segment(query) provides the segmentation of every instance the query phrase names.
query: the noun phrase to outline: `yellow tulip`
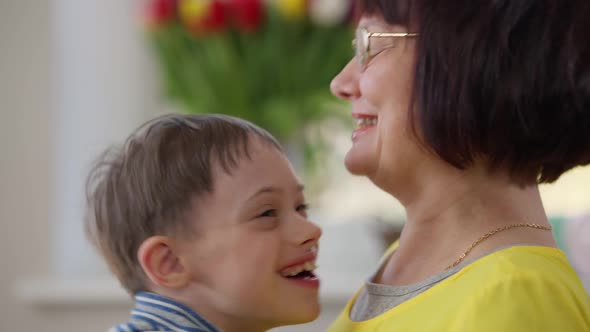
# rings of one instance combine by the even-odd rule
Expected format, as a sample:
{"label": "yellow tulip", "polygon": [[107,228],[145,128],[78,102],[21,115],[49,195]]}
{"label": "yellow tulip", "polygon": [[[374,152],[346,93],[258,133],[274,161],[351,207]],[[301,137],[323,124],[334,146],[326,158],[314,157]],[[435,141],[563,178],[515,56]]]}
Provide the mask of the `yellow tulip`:
{"label": "yellow tulip", "polygon": [[179,0],[179,14],[181,18],[185,23],[190,24],[198,21],[203,18],[207,14],[211,4],[213,0]]}
{"label": "yellow tulip", "polygon": [[305,17],[307,13],[307,0],[276,0],[275,3],[280,13],[284,16],[289,19],[299,19]]}

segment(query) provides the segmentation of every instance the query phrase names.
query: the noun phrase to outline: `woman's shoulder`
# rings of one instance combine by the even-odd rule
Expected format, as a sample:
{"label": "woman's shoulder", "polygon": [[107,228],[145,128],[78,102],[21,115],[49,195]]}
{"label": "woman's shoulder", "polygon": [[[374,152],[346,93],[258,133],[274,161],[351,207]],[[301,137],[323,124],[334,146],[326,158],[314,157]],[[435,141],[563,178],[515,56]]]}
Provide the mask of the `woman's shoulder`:
{"label": "woman's shoulder", "polygon": [[558,248],[541,246],[516,245],[498,250],[482,257],[467,265],[462,271],[467,274],[470,273],[482,273],[488,276],[492,276],[496,277],[500,280],[539,278],[548,278],[552,279],[567,278],[572,278],[577,279],[576,273],[570,264],[564,252]]}
{"label": "woman's shoulder", "polygon": [[484,292],[487,287],[517,288],[517,291],[522,290],[521,284],[526,284],[529,292],[536,289],[531,289],[530,285],[538,285],[538,291],[543,292],[543,287],[552,284],[560,285],[560,288],[570,289],[575,292],[584,291],[584,287],[563,251],[557,248],[550,247],[517,245],[495,251],[476,260],[467,265],[454,276],[455,281],[460,280],[462,284],[471,282]]}
{"label": "woman's shoulder", "polygon": [[564,252],[557,248],[538,246],[513,246],[495,252],[479,259],[468,265],[454,276],[455,283],[470,290],[469,297],[474,305],[480,304],[485,307],[496,304],[503,306],[509,303],[516,304],[526,304],[530,308],[537,306],[549,308],[558,303],[565,305],[569,303],[580,308],[585,314],[587,320],[590,313],[590,298],[576,272],[570,264]]}
{"label": "woman's shoulder", "polygon": [[[421,294],[374,318],[363,322],[351,322],[348,317],[353,300],[349,304],[331,331],[351,330],[349,326],[363,330],[378,331],[392,329],[411,331],[473,331],[484,332],[507,331],[536,331],[540,332],[559,331],[590,331],[590,299],[562,251],[555,248],[532,246],[514,246],[496,251],[475,260]],[[425,320],[425,312],[429,319]]]}
{"label": "woman's shoulder", "polygon": [[507,326],[515,327],[522,323],[522,329],[541,331],[552,331],[559,327],[572,327],[560,330],[590,331],[590,299],[588,294],[562,251],[555,248],[535,246],[513,246],[483,257],[462,269],[455,277],[453,284],[469,291],[466,301],[462,303],[460,313],[462,319],[455,322],[466,330],[479,325],[478,318],[490,322],[490,326],[501,329]]}

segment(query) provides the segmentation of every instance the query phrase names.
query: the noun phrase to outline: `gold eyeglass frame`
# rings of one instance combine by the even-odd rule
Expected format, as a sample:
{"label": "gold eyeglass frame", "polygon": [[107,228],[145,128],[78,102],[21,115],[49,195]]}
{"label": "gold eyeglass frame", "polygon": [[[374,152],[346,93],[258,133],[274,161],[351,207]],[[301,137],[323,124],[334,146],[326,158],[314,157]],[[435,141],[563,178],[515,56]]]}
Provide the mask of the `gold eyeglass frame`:
{"label": "gold eyeglass frame", "polygon": [[[415,37],[419,35],[418,33],[384,32],[370,32],[365,28],[358,28],[356,34],[356,38],[353,39],[352,44],[353,48],[356,50],[355,55],[360,67],[361,71],[365,70],[371,58],[377,54],[370,56],[370,38],[408,38]],[[357,38],[362,38],[364,49],[360,50],[358,49]],[[382,49],[384,50],[388,48],[395,47],[393,46]]]}

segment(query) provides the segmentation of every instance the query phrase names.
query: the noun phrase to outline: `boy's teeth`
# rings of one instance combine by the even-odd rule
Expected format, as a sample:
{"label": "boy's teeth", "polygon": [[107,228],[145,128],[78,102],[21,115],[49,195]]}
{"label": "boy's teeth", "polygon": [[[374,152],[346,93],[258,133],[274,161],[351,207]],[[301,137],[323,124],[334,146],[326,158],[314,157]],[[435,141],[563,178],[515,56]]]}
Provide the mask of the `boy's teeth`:
{"label": "boy's teeth", "polygon": [[307,262],[303,264],[293,267],[282,272],[281,275],[287,277],[291,277],[296,275],[304,271],[312,271],[316,269],[317,267],[315,263],[313,262]]}

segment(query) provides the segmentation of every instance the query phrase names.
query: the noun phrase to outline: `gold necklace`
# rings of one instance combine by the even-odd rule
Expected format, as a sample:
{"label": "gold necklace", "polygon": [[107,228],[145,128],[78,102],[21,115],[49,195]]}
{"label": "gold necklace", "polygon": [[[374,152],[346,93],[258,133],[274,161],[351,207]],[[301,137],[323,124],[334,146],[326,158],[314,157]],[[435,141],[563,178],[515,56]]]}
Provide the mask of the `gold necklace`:
{"label": "gold necklace", "polygon": [[475,247],[490,237],[500,232],[514,228],[522,227],[526,227],[543,230],[551,231],[553,227],[549,226],[545,226],[536,224],[526,223],[519,223],[517,224],[513,224],[500,227],[489,232],[485,234],[478,239],[462,254],[459,257],[455,262],[446,268],[446,270],[450,269],[460,264],[471,251]]}

